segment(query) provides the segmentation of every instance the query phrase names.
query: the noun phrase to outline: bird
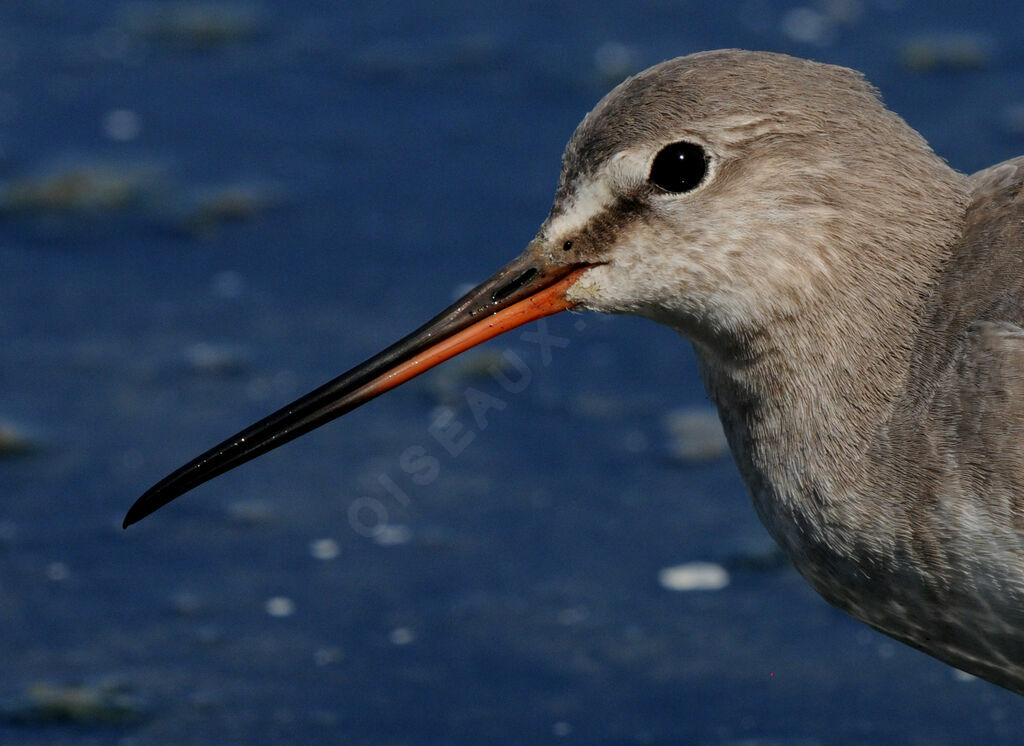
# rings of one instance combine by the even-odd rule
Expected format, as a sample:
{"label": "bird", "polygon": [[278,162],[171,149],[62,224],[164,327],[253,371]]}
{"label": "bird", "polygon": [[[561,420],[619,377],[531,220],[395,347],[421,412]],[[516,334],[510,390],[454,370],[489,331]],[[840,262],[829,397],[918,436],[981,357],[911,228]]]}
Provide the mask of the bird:
{"label": "bird", "polygon": [[164,478],[139,498],[124,518],[126,528],[190,489],[343,414],[453,356],[518,325],[566,310],[640,315],[666,325],[691,342],[709,399],[716,405],[732,453],[759,518],[801,575],[824,599],[872,627],[970,674],[1024,695],[1024,156],[966,175],[952,169],[905,120],[885,106],[877,89],[851,69],[769,52],[716,50],[671,59],[635,74],[606,94],[577,126],[565,149],[552,209],[521,255],[427,323],[374,357],[224,441]]}

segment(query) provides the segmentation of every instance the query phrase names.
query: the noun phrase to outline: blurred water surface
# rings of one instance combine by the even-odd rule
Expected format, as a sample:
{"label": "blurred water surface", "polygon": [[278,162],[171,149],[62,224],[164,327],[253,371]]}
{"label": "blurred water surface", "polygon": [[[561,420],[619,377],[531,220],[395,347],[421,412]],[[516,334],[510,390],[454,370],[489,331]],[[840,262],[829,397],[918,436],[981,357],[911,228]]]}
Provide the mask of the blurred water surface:
{"label": "blurred water surface", "polygon": [[[1024,151],[1024,5],[1006,0],[945,8],[914,0],[573,3],[141,3],[28,0],[0,5],[0,739],[23,744],[241,743],[454,744],[511,743],[1017,744],[1023,712],[1017,698],[880,636],[823,603],[776,553],[752,511],[730,459],[719,451],[689,347],[672,333],[644,321],[568,315],[504,338],[251,465],[207,485],[126,533],[119,528],[123,513],[142,489],[202,449],[392,342],[520,251],[548,211],[563,145],[588,108],[621,77],[665,58],[713,47],[746,47],[786,52],[859,68],[953,166],[968,172]],[[529,369],[529,385],[509,394],[490,373],[513,351]],[[440,415],[462,428],[455,455],[430,431]],[[469,386],[500,400],[480,422],[464,400]],[[404,468],[414,456],[437,459],[430,475]]]}

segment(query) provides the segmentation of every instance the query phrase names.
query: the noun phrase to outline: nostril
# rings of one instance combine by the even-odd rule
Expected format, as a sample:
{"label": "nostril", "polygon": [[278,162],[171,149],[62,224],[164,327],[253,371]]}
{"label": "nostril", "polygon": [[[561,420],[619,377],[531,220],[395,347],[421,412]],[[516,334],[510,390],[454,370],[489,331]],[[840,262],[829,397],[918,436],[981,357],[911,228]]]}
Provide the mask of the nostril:
{"label": "nostril", "polygon": [[493,292],[491,297],[493,302],[499,302],[508,297],[531,281],[539,273],[536,268],[529,268],[507,284],[499,288]]}

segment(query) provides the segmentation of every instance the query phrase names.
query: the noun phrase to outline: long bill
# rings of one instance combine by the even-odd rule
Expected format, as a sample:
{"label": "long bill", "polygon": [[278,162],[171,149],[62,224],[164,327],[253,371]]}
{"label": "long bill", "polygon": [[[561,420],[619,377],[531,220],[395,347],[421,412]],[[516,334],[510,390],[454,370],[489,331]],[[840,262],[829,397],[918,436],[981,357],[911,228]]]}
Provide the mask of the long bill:
{"label": "long bill", "polygon": [[292,440],[356,408],[387,391],[474,346],[528,322],[565,310],[574,304],[565,298],[566,291],[590,265],[581,264],[552,266],[527,251],[426,324],[368,360],[245,429],[183,465],[146,491],[130,508],[122,524],[125,529],[181,495],[211,479]]}

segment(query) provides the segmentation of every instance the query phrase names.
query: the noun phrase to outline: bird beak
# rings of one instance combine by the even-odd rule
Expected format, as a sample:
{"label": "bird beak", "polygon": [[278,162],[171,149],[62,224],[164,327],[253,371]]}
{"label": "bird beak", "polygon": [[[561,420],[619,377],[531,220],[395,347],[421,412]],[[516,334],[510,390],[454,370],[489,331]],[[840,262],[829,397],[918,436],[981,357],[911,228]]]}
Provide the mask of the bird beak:
{"label": "bird beak", "polygon": [[529,250],[417,330],[356,367],[234,435],[168,475],[143,494],[129,509],[122,525],[127,528],[179,496],[209,480],[294,439],[346,413],[461,352],[526,323],[571,308],[574,304],[566,298],[566,291],[591,264],[552,265]]}

